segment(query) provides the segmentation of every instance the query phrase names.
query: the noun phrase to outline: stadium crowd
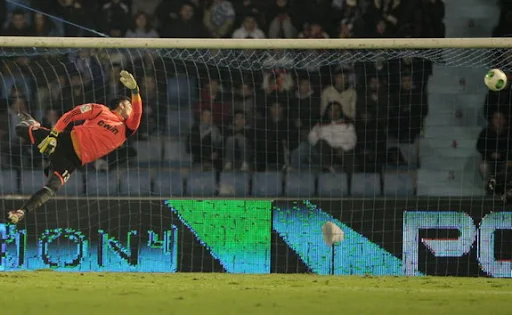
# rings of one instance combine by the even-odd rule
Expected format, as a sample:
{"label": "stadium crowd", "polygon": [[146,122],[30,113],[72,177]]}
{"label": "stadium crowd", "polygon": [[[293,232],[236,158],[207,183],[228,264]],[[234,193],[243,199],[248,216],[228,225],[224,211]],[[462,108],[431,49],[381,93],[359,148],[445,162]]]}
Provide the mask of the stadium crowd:
{"label": "stadium crowd", "polygon": [[[82,49],[61,54],[21,55],[2,59],[0,72],[2,79],[0,117],[1,161],[4,168],[26,165],[25,157],[32,157],[31,166],[40,166],[41,158],[15,136],[16,112],[23,111],[38,112],[44,126],[51,127],[62,113],[79,104],[90,102],[104,103],[114,96],[125,93],[118,79],[120,70],[124,68],[135,73],[140,85],[145,108],[142,126],[134,140],[143,141],[155,136],[169,134],[169,115],[174,115],[177,109],[193,111],[194,122],[187,135],[179,133],[197,166],[205,169],[259,171],[273,167],[295,169],[318,165],[325,171],[374,172],[387,165],[416,164],[403,158],[397,144],[414,142],[421,132],[423,121],[428,112],[427,83],[432,71],[431,62],[420,58],[376,59],[372,61],[340,60],[339,65],[309,69],[292,69],[284,67],[253,71],[229,70],[167,58],[153,51],[127,56],[112,50]],[[17,0],[21,4],[37,10],[30,10],[0,1],[1,34],[5,36],[96,36],[91,30],[113,37],[142,38],[337,38],[444,37],[444,4],[442,0],[312,0],[308,1],[288,0],[213,0],[209,1],[133,0],[86,1],[72,0]],[[191,89],[185,99],[168,94],[170,79],[186,76]],[[129,141],[127,146],[105,158],[110,165],[136,155]],[[59,18],[71,23],[62,23]]]}

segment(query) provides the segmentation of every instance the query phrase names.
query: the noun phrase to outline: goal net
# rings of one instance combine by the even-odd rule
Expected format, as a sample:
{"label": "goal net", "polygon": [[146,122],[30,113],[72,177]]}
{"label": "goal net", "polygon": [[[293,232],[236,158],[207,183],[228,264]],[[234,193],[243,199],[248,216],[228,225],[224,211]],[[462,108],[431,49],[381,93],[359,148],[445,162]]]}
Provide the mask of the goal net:
{"label": "goal net", "polygon": [[[49,129],[64,112],[84,103],[106,104],[117,95],[130,95],[118,81],[121,69],[132,72],[139,83],[144,112],[139,130],[121,148],[75,172],[56,197],[17,226],[0,224],[0,271],[51,268],[70,271],[223,272],[249,273],[308,272],[323,274],[426,275],[480,275],[510,278],[512,213],[503,211],[503,204],[486,195],[484,180],[495,166],[483,163],[477,147],[480,131],[487,126],[487,118],[500,111],[506,119],[510,113],[503,105],[508,92],[488,94],[482,77],[492,67],[508,70],[510,52],[505,43],[492,40],[377,40],[235,41],[86,39],[31,39],[36,47],[28,47],[29,39],[3,39],[0,51],[1,143],[0,193],[3,210],[14,209],[45,183],[44,170],[52,166],[38,151],[15,136],[16,112],[28,111]],[[342,230],[343,241],[330,246],[321,226],[330,221]],[[485,136],[480,147],[487,153],[493,142]]]}

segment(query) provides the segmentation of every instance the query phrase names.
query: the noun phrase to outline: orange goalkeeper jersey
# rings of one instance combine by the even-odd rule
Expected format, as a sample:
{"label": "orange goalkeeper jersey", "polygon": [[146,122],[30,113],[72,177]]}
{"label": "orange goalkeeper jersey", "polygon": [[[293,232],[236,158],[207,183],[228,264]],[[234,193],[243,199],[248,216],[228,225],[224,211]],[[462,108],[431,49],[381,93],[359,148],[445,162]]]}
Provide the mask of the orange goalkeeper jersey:
{"label": "orange goalkeeper jersey", "polygon": [[120,146],[126,141],[127,137],[134,133],[139,127],[142,114],[142,101],[139,94],[132,94],[132,113],[126,120],[118,114],[113,112],[106,106],[99,104],[83,104],[64,114],[57,122],[54,129],[59,132],[65,129],[67,125],[74,121],[86,121],[81,125],[73,127],[72,134],[73,143],[80,159],[83,165],[94,161],[108,154]]}

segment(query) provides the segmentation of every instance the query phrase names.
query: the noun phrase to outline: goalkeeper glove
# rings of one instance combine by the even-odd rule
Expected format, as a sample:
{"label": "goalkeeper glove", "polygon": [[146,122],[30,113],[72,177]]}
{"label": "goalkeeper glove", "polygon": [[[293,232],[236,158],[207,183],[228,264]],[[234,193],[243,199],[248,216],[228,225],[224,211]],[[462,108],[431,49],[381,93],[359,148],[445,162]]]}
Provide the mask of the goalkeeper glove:
{"label": "goalkeeper glove", "polygon": [[58,133],[56,130],[52,130],[50,133],[38,146],[40,153],[44,155],[51,155],[55,150],[57,145],[57,141]]}
{"label": "goalkeeper glove", "polygon": [[139,90],[138,87],[137,83],[132,74],[124,70],[120,72],[120,81],[124,86],[132,91],[132,93],[137,94]]}

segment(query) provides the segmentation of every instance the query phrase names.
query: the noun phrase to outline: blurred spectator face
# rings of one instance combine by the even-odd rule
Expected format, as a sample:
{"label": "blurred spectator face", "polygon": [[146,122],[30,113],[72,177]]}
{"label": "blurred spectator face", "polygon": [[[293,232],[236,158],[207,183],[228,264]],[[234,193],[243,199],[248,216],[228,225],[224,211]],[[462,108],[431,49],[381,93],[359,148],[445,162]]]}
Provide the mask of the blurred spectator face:
{"label": "blurred spectator face", "polygon": [[376,28],[377,32],[380,34],[384,34],[386,30],[386,22],[382,20],[381,20],[377,23]]}
{"label": "blurred spectator face", "polygon": [[270,115],[272,120],[275,121],[279,121],[283,115],[284,109],[281,103],[277,102],[276,102],[270,106]]}
{"label": "blurred spectator face", "polygon": [[110,29],[110,31],[109,32],[111,37],[122,37],[122,31],[119,29]]}
{"label": "blurred spectator face", "polygon": [[323,28],[320,24],[316,23],[312,23],[314,24],[311,24],[310,29],[311,37],[321,37],[323,33]]}
{"label": "blurred spectator face", "polygon": [[370,91],[374,92],[378,91],[380,87],[380,83],[378,78],[376,77],[371,77],[369,83],[369,87]]}
{"label": "blurred spectator face", "polygon": [[81,88],[81,83],[82,83],[80,75],[76,74],[75,74],[71,76],[70,83],[72,87],[77,88]]}
{"label": "blurred spectator face", "polygon": [[187,21],[191,19],[194,15],[194,9],[191,5],[187,4],[184,4],[181,8],[180,12],[180,16],[183,21]]}
{"label": "blurred spectator face", "polygon": [[211,80],[208,85],[210,95],[213,96],[217,95],[218,91],[219,93],[220,86],[219,82],[216,80]]}
{"label": "blurred spectator face", "polygon": [[343,73],[339,73],[335,75],[334,80],[335,87],[339,89],[344,89],[345,87],[345,75]]}
{"label": "blurred spectator face", "polygon": [[340,119],[341,117],[341,111],[342,113],[341,105],[337,103],[335,103],[331,106],[330,111],[330,116],[332,121],[335,121]]}
{"label": "blurred spectator face", "polygon": [[276,5],[280,7],[285,7],[287,4],[287,0],[276,0]]}
{"label": "blurred spectator face", "polygon": [[352,37],[352,24],[346,23],[342,23],[340,29],[339,38],[348,38]]}
{"label": "blurred spectator face", "polygon": [[201,123],[208,125],[212,124],[212,118],[211,111],[209,110],[203,110],[201,113]]}
{"label": "blurred spectator face", "polygon": [[311,90],[311,86],[309,80],[305,79],[303,79],[299,81],[299,85],[298,90],[299,90],[299,94],[303,95],[307,95],[309,94]]}
{"label": "blurred spectator face", "polygon": [[121,69],[120,65],[114,65],[111,69],[110,67],[109,75],[109,79],[112,81],[117,83],[118,79],[119,81]]}
{"label": "blurred spectator face", "polygon": [[46,23],[46,19],[45,16],[39,13],[35,13],[34,16],[34,23],[37,29],[38,28],[42,28],[44,27]]}
{"label": "blurred spectator face", "polygon": [[252,31],[256,29],[257,25],[256,20],[255,21],[254,17],[245,17],[243,24],[243,27],[248,31]]}
{"label": "blurred spectator face", "polygon": [[145,29],[147,25],[147,18],[145,14],[143,13],[139,13],[135,18],[135,23],[137,28],[140,29]]}
{"label": "blurred spectator face", "polygon": [[24,96],[22,91],[15,86],[12,86],[11,91],[9,95],[10,98],[23,98]]}
{"label": "blurred spectator face", "polygon": [[53,109],[48,109],[45,114],[45,119],[49,122],[53,124],[58,121],[59,117],[59,113],[57,110]]}
{"label": "blurred spectator face", "polygon": [[506,122],[505,116],[501,112],[497,112],[492,115],[491,122],[492,127],[496,130],[501,130],[505,128]]}
{"label": "blurred spectator face", "polygon": [[236,130],[240,130],[244,128],[246,124],[246,122],[245,117],[243,113],[236,113],[233,121],[235,131]]}
{"label": "blurred spectator face", "polygon": [[241,87],[239,92],[241,96],[245,97],[248,96],[252,95],[253,93],[252,87],[248,84],[243,84]]}
{"label": "blurred spectator face", "polygon": [[26,111],[26,108],[25,99],[21,98],[15,98],[11,103],[11,110],[15,112],[16,113],[18,113]]}
{"label": "blurred spectator face", "polygon": [[26,19],[24,14],[22,14],[16,13],[18,14],[13,14],[13,16],[11,18],[12,25],[17,29],[21,29],[19,30],[26,28]]}
{"label": "blurred spectator face", "polygon": [[155,91],[156,89],[156,84],[155,80],[153,76],[145,76],[142,81],[142,86],[144,87],[145,91]]}
{"label": "blurred spectator face", "polygon": [[78,53],[79,58],[85,59],[90,57],[91,53],[89,49],[80,49]]}
{"label": "blurred spectator face", "polygon": [[412,90],[413,88],[413,84],[412,77],[409,75],[403,75],[401,79],[401,85],[402,89],[408,90]]}

